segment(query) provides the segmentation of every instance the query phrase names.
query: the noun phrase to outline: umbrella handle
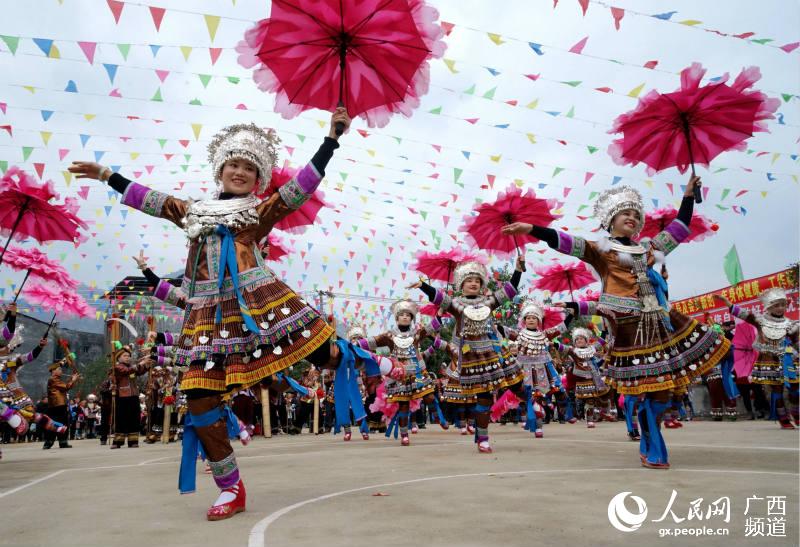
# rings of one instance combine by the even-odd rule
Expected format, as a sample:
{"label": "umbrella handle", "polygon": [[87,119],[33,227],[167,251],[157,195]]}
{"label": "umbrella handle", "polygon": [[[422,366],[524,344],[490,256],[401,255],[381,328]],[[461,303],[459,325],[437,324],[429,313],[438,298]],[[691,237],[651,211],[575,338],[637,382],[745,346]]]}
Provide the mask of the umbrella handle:
{"label": "umbrella handle", "polygon": [[43,338],[47,338],[51,328],[52,328],[54,322],[57,314],[55,313],[54,313],[50,323],[43,337]]}
{"label": "umbrella handle", "polygon": [[13,302],[14,303],[16,303],[21,293],[24,286],[30,275],[31,271],[30,269],[29,269],[26,274],[26,275],[21,284],[15,295]]}
{"label": "umbrella handle", "polygon": [[[681,115],[683,122],[683,128],[687,146],[691,167],[692,177],[696,176],[696,174],[692,149],[691,133],[687,117],[683,114]],[[693,192],[693,196],[695,203],[699,204],[703,202],[701,190],[699,187],[695,186]]]}
{"label": "umbrella handle", "polygon": [[[344,107],[345,105],[343,100],[344,96],[344,87],[346,64],[346,44],[343,43],[340,47],[339,54],[340,77],[339,84],[339,99],[336,107]],[[343,122],[337,122],[334,127],[337,137],[343,135],[345,127]]]}

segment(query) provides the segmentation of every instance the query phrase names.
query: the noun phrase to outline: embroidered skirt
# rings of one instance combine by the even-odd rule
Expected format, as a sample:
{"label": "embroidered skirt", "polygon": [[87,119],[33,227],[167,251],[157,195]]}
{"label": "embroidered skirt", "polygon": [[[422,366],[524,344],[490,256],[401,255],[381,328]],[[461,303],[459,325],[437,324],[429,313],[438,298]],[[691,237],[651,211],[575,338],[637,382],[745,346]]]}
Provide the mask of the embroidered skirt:
{"label": "embroidered skirt", "polygon": [[784,371],[783,357],[770,352],[760,351],[751,371],[752,383],[764,385],[781,385],[786,382],[793,383],[798,383],[797,368],[797,363],[793,359],[790,366]]}
{"label": "embroidered skirt", "polygon": [[412,400],[420,399],[435,392],[435,384],[428,374],[423,371],[422,376],[418,379],[416,375],[407,375],[403,378],[398,380],[391,379],[387,379],[385,385],[388,403],[408,402]]}
{"label": "embroidered skirt", "polygon": [[507,348],[495,349],[499,346],[498,342],[488,339],[472,339],[465,337],[462,344],[458,338],[454,337],[453,342],[457,348],[461,345],[461,364],[459,372],[462,391],[464,395],[471,396],[514,385],[522,381],[523,377],[522,370]]}
{"label": "embroidered skirt", "polygon": [[610,320],[613,336],[613,344],[607,358],[608,372],[607,379],[620,394],[631,395],[668,390],[676,390],[689,385],[694,379],[710,370],[725,357],[730,347],[730,342],[707,325],[703,325],[673,309],[669,313],[672,332],[660,321],[647,334],[651,341],[648,345],[640,343],[639,316],[618,314]]}
{"label": "embroidered skirt", "polygon": [[[232,291],[225,291],[223,298],[202,297],[196,301],[190,300],[186,307],[183,326],[176,346],[176,365],[189,366],[181,382],[181,390],[204,389],[223,392],[239,386],[248,387],[267,377],[283,370],[309,355],[336,335],[334,329],[284,283],[274,277],[242,290],[243,299],[259,331],[254,333],[244,324],[239,303]],[[218,304],[221,310],[221,323],[216,322]]]}

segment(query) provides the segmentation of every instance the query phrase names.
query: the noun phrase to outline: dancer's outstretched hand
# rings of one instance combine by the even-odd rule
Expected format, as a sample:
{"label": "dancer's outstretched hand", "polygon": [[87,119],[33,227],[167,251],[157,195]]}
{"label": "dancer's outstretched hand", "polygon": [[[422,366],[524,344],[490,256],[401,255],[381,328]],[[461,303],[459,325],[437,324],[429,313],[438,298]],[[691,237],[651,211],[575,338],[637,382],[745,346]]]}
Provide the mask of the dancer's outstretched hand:
{"label": "dancer's outstretched hand", "polygon": [[147,260],[142,249],[140,252],[138,256],[139,257],[135,256],[132,257],[137,264],[137,267],[141,270],[143,270],[147,268]]}
{"label": "dancer's outstretched hand", "polygon": [[505,226],[501,228],[501,232],[505,235],[511,235],[528,234],[534,226],[527,223],[519,222],[515,222]]}
{"label": "dancer's outstretched hand", "polygon": [[407,286],[406,288],[409,289],[414,289],[422,287],[423,282],[423,278],[420,277],[418,281],[414,283]]}
{"label": "dancer's outstretched hand", "polygon": [[77,179],[90,179],[101,180],[101,174],[106,174],[104,173],[110,169],[100,164],[95,162],[74,161],[68,168],[69,173],[75,174]]}

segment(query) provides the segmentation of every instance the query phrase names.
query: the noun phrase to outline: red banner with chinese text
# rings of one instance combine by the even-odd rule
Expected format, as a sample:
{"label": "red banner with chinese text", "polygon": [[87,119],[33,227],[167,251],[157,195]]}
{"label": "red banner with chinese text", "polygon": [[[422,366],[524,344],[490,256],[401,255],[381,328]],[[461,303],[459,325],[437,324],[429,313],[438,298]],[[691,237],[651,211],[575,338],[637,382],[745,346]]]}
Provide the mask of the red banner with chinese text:
{"label": "red banner with chinese text", "polygon": [[701,321],[707,312],[713,322],[720,323],[731,319],[728,309],[718,304],[712,295],[720,294],[729,298],[731,302],[744,309],[755,312],[762,311],[761,303],[758,297],[761,292],[773,287],[781,287],[787,290],[788,304],[786,317],[797,320],[800,316],[798,308],[798,280],[797,269],[788,269],[757,278],[743,281],[734,287],[728,287],[689,298],[670,302],[677,311]]}

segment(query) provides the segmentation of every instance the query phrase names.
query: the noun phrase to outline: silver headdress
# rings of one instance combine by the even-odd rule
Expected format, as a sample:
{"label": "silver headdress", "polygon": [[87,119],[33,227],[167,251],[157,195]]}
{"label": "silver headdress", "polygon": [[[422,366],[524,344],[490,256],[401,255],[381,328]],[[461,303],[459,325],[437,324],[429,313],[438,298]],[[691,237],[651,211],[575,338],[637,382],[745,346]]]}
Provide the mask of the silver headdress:
{"label": "silver headdress", "polygon": [[360,338],[358,339],[366,338],[366,332],[363,326],[357,323],[355,323],[349,327],[346,333],[346,339],[349,341],[354,338]]}
{"label": "silver headdress", "polygon": [[615,216],[622,211],[630,209],[638,211],[640,216],[640,220],[637,232],[641,231],[644,223],[644,210],[643,199],[639,191],[627,185],[622,185],[602,192],[595,202],[594,209],[594,216],[600,223],[601,228],[610,231],[612,221]]}
{"label": "silver headdress", "polygon": [[520,318],[524,321],[527,316],[532,315],[536,317],[541,323],[544,318],[544,309],[541,305],[534,301],[527,301],[523,306],[520,313]]}
{"label": "silver headdress", "polygon": [[572,330],[572,337],[574,341],[577,337],[581,337],[585,338],[587,342],[592,338],[593,334],[589,329],[581,327],[577,327]]}
{"label": "silver headdress", "polygon": [[261,194],[265,191],[270,180],[272,171],[277,159],[277,150],[280,140],[273,130],[266,131],[251,123],[227,126],[215,135],[208,147],[208,157],[213,169],[215,182],[220,183],[222,169],[226,161],[235,158],[240,158],[251,162],[257,166],[259,181],[257,193]]}
{"label": "silver headdress", "polygon": [[762,292],[759,296],[759,298],[765,310],[767,309],[779,301],[783,300],[787,300],[786,291],[782,288],[778,287],[774,287]]}
{"label": "silver headdress", "polygon": [[391,307],[391,311],[394,318],[397,319],[398,315],[403,312],[411,314],[412,319],[416,319],[418,312],[418,308],[417,304],[412,301],[408,299],[402,299],[393,303]]}
{"label": "silver headdress", "polygon": [[488,272],[486,266],[480,262],[472,260],[470,261],[462,262],[457,265],[454,272],[455,290],[460,290],[464,282],[468,277],[475,276],[480,278],[482,282],[482,286],[486,288],[488,281]]}

